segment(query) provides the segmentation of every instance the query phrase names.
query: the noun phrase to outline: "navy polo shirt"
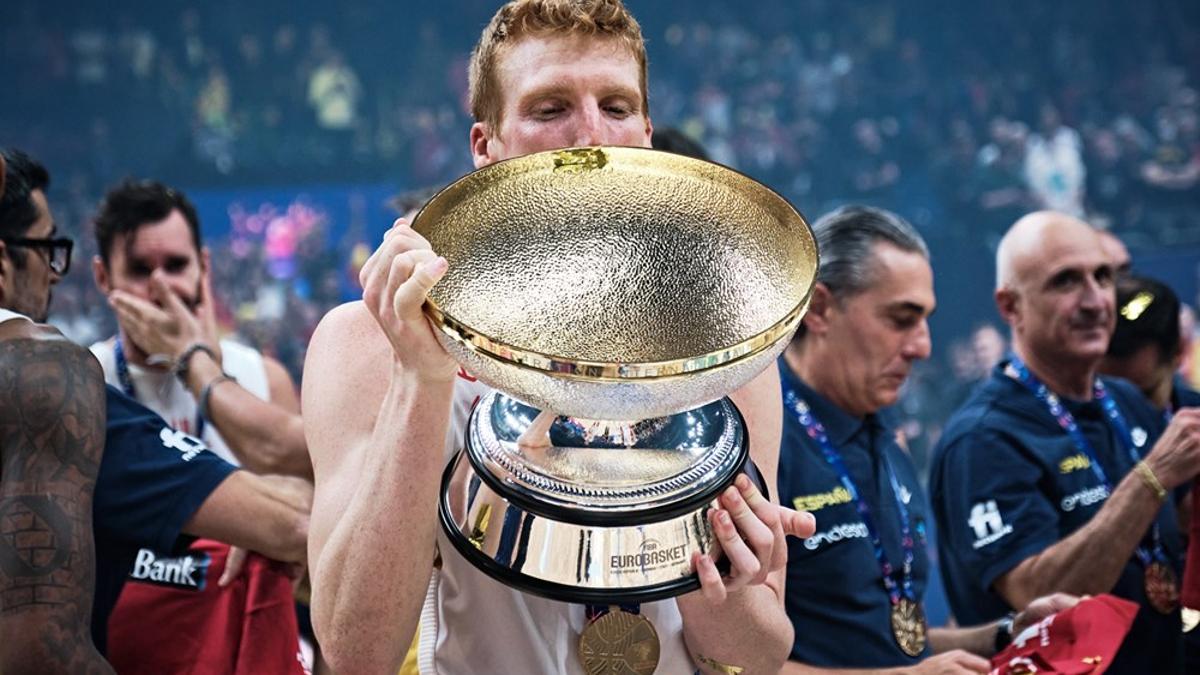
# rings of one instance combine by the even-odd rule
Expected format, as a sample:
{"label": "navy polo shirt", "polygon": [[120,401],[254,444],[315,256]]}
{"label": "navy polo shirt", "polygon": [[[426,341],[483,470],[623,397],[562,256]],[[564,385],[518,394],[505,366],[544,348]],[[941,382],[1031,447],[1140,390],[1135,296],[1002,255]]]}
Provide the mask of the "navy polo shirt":
{"label": "navy polo shirt", "polygon": [[[811,512],[817,520],[816,534],[805,541],[790,537],[785,600],[787,612],[796,632],[790,659],[814,666],[851,668],[891,667],[912,664],[929,655],[928,647],[918,658],[908,656],[899,648],[891,631],[890,602],[872,543],[855,505],[817,443],[809,437],[791,409],[785,406],[778,479],[780,504]],[[915,599],[923,598],[928,571],[925,528],[928,511],[925,498],[908,454],[896,442],[896,432],[876,415],[855,419],[812,390],[780,359],[781,380],[807,402],[843,459],[854,485],[867,502],[899,585],[903,560],[900,519],[884,456],[895,472],[915,540],[913,583]]]}
{"label": "navy polo shirt", "polygon": [[92,636],[97,647],[103,654],[107,641],[107,621],[135,561],[138,550],[143,547],[165,552],[173,551],[184,525],[222,481],[237,469],[207,450],[201,441],[169,427],[162,418],[113,387],[107,386],[106,440],[93,500],[93,520],[96,566],[95,595],[92,617]]}
{"label": "navy polo shirt", "polygon": [[[939,535],[939,558],[951,607],[961,625],[979,624],[1002,616],[1011,609],[992,588],[994,581],[1026,559],[1061,541],[1090,520],[1103,506],[1109,493],[1090,467],[1090,463],[1049,412],[1045,404],[1020,383],[1004,373],[1005,361],[950,419],[935,451],[930,486]],[[1109,672],[1163,673],[1178,672],[1181,634],[1179,612],[1164,616],[1148,606],[1143,589],[1143,565],[1132,555],[1111,593],[1143,605]],[[1134,461],[1106,419],[1100,402],[1062,401],[1075,418],[1110,482],[1115,485],[1133,468]],[[1153,409],[1135,388],[1123,380],[1103,378],[1104,384],[1125,417],[1140,456],[1147,453],[1166,425],[1162,413]],[[1177,573],[1182,575],[1182,539],[1173,504],[1162,507],[1157,518],[1166,552]],[[1149,530],[1143,544],[1150,545]]]}
{"label": "navy polo shirt", "polygon": [[1172,409],[1177,410],[1183,407],[1200,407],[1200,393],[1189,387],[1182,377],[1176,376],[1174,381],[1171,398],[1171,403]]}

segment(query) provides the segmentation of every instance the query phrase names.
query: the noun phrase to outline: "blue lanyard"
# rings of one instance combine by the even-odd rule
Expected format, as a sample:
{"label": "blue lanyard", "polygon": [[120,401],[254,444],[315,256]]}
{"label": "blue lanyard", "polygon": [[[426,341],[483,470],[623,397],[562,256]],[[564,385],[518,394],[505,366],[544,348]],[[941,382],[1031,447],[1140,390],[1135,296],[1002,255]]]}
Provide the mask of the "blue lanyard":
{"label": "blue lanyard", "polygon": [[[114,354],[116,364],[118,379],[124,394],[133,399],[139,401],[130,372],[121,337],[119,332],[115,339]],[[197,438],[202,438],[205,428],[205,422],[197,407],[196,420],[193,435]]]}
{"label": "blue lanyard", "polygon": [[[610,610],[610,605],[595,605],[589,604],[585,606],[586,618],[588,623],[608,613]],[[633,614],[640,614],[640,604],[618,604],[620,610]]]}
{"label": "blue lanyard", "polygon": [[838,475],[839,480],[854,501],[859,516],[869,533],[876,558],[881,568],[884,585],[893,606],[899,603],[902,598],[917,602],[912,584],[915,543],[912,536],[908,511],[900,496],[901,489],[885,449],[881,454],[889,479],[901,524],[901,542],[903,553],[903,562],[901,584],[897,585],[893,575],[894,570],[886,554],[879,531],[875,524],[867,502],[860,495],[840,455],[831,442],[825,429],[812,413],[810,406],[790,387],[785,382],[783,388],[785,405],[796,417],[807,433],[819,446],[827,462]]}
{"label": "blue lanyard", "polygon": [[[1049,390],[1028,368],[1019,357],[1014,355],[1009,365],[1011,369],[1009,375],[1026,387],[1043,403],[1059,425],[1069,436],[1079,452],[1087,456],[1093,472],[1111,495],[1114,486],[1108,479],[1093,448],[1069,411],[1063,406],[1059,397]],[[1101,405],[1106,419],[1118,437],[1134,464],[1142,460],[1134,446],[1128,425],[1118,407],[1099,378],[1095,378],[1093,386],[1093,396]],[[1159,526],[1156,520],[1151,530],[1152,550],[1148,551],[1140,544],[1134,553],[1145,567],[1155,560],[1165,563],[1167,559],[1162,544]]]}

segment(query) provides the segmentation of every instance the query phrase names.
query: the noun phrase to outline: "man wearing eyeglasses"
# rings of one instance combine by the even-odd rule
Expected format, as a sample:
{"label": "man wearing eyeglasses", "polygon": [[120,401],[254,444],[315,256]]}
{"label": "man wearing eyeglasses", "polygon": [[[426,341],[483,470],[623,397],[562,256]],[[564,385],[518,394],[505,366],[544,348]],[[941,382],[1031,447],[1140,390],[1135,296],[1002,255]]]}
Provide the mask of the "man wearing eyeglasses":
{"label": "man wearing eyeglasses", "polygon": [[[48,172],[22,154],[15,152],[9,164],[9,171],[25,170],[29,173],[28,200],[23,204],[14,204],[14,217],[6,220],[0,235],[0,248],[6,263],[12,266],[11,284],[5,290],[5,303],[11,310],[28,316],[36,322],[45,323],[51,296],[50,287],[58,282],[69,270],[73,242],[68,238],[58,236],[57,228],[50,214],[44,190],[49,181]],[[19,188],[14,182],[12,189],[15,194]],[[20,230],[22,223],[27,224],[27,230]]]}
{"label": "man wearing eyeglasses", "polygon": [[[2,239],[9,247],[30,248],[45,252],[45,259],[50,269],[60,278],[66,274],[69,269],[73,245],[73,240],[63,237],[52,236],[48,238],[24,237],[6,237]],[[52,235],[57,232],[52,231]]]}
{"label": "man wearing eyeglasses", "polygon": [[88,622],[92,609],[95,579],[92,503],[104,443],[105,391],[100,365],[85,350],[69,342],[57,330],[43,324],[47,313],[51,286],[60,280],[71,251],[54,266],[55,248],[45,245],[55,234],[44,192],[48,179],[46,171],[20,152],[4,156],[5,190],[0,199],[0,636],[0,673],[113,673],[88,634]]}
{"label": "man wearing eyeglasses", "polygon": [[[171,551],[181,535],[211,538],[254,550],[286,562],[303,562],[312,489],[306,482],[256,476],[219,459],[197,439],[170,428],[160,417],[105,383],[99,362],[86,350],[71,343],[45,321],[52,287],[69,265],[70,246],[55,242],[53,221],[44,194],[50,178],[44,168],[20,152],[4,151],[7,178],[0,202],[0,636],[22,639],[0,639],[0,673],[113,673],[104,659],[109,615],[144,546]],[[210,659],[186,663],[188,672],[294,672],[251,662],[261,650],[249,649],[215,666]],[[170,577],[179,582],[186,576],[197,581],[196,594],[219,587],[220,559],[194,560],[194,571],[179,570]],[[240,597],[249,609],[259,591],[246,588]],[[290,604],[279,615],[283,620],[292,614]],[[157,672],[182,672],[182,666]]]}

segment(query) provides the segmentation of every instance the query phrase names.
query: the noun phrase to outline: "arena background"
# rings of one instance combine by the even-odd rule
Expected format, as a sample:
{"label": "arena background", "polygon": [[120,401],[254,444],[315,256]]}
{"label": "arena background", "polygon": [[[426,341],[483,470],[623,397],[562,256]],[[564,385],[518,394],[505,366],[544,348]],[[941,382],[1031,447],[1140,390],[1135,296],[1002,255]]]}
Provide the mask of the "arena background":
{"label": "arena background", "polygon": [[[651,64],[651,112],[657,128],[676,127],[703,143],[713,158],[773,186],[812,219],[840,203],[861,202],[894,209],[915,223],[932,246],[939,310],[933,318],[934,357],[917,370],[900,405],[919,466],[940,425],[983,369],[968,341],[980,323],[998,324],[991,300],[994,243],[1016,216],[1047,203],[1074,210],[1122,237],[1134,252],[1136,270],[1159,277],[1196,305],[1200,249],[1200,4],[1191,0],[950,2],[882,0],[697,0],[687,3],[626,0],[644,27]],[[83,344],[112,332],[114,321],[90,279],[88,219],[105,187],[126,176],[159,178],[186,189],[198,206],[215,263],[215,283],[226,327],[284,362],[298,379],[310,331],[329,307],[357,296],[356,270],[395,215],[397,194],[447,183],[470,169],[465,104],[467,55],[497,0],[456,0],[440,3],[352,0],[331,3],[217,0],[191,5],[133,0],[110,2],[8,0],[0,12],[0,144],[24,148],[45,162],[55,177],[50,194],[60,226],[78,238],[71,276],[56,289],[53,321]]]}

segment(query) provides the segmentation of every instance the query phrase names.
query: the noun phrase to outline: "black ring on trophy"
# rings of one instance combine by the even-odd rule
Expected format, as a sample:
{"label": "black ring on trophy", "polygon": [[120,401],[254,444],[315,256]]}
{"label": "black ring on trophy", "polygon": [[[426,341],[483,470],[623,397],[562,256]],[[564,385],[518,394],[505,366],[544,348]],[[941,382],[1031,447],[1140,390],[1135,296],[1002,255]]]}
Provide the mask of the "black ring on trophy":
{"label": "black ring on trophy", "polygon": [[[541,580],[514,570],[481,553],[468,539],[450,535],[449,540],[458,552],[478,569],[497,581],[520,591],[559,601],[583,604],[608,604],[619,598],[621,603],[646,603],[671,598],[700,589],[699,577],[693,575],[680,577],[670,581],[627,591],[616,592],[604,588],[595,589]],[[438,511],[440,522],[445,531],[455,531],[458,527],[451,516],[446,502],[448,497],[447,487],[464,453],[460,452],[450,462],[443,473],[442,484],[442,495]],[[746,463],[739,472],[747,475],[755,486],[767,497],[768,491],[757,468],[747,457]],[[729,561],[722,557],[716,564],[719,572],[723,575],[729,573]]]}

